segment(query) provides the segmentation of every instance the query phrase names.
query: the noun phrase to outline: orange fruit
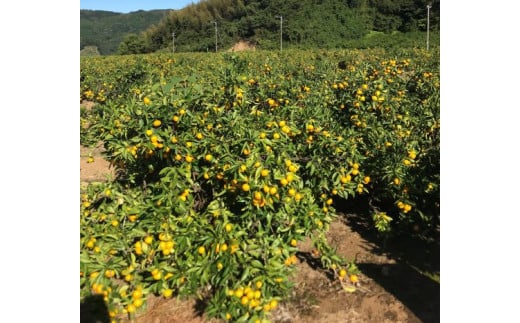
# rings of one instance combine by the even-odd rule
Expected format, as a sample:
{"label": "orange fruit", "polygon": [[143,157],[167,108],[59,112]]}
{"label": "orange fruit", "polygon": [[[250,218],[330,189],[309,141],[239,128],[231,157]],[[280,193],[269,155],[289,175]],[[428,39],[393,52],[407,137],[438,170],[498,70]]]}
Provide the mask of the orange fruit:
{"label": "orange fruit", "polygon": [[128,313],[134,313],[136,311],[136,307],[132,304],[128,304],[130,305],[127,305],[126,309]]}
{"label": "orange fruit", "polygon": [[173,292],[173,290],[171,289],[164,289],[162,293],[165,298],[170,298],[172,296]]}

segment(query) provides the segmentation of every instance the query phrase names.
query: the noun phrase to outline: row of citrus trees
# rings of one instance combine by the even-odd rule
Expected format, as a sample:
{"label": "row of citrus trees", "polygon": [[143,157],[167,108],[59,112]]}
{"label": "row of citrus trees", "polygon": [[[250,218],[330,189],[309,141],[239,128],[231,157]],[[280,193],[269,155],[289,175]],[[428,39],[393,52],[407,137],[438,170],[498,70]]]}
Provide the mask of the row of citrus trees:
{"label": "row of citrus trees", "polygon": [[309,52],[278,53],[262,52],[230,55],[192,54],[90,58],[81,60],[81,98],[99,102],[92,111],[82,113],[81,141],[87,145],[102,141],[106,150],[106,158],[117,171],[117,178],[103,183],[90,184],[81,193],[81,295],[103,294],[113,320],[124,315],[133,316],[146,306],[146,295],[154,294],[169,298],[178,295],[196,295],[205,300],[207,315],[231,321],[265,321],[291,288],[290,276],[297,262],[298,242],[309,237],[315,248],[314,256],[350,291],[357,281],[356,265],[338,256],[327,242],[326,233],[336,214],[335,204],[340,200],[353,201],[359,196],[368,196],[374,207],[373,220],[378,231],[389,231],[394,223],[430,225],[437,220],[439,192],[439,87],[438,54],[407,52],[392,55],[378,51]]}

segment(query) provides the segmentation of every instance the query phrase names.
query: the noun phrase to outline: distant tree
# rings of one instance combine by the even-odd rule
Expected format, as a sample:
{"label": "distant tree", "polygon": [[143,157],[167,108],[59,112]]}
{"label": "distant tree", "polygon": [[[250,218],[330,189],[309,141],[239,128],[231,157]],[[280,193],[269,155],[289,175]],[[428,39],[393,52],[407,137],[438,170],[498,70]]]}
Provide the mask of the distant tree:
{"label": "distant tree", "polygon": [[144,39],[136,34],[127,34],[121,43],[118,49],[118,53],[122,55],[129,54],[137,54],[146,53],[147,51],[147,47]]}

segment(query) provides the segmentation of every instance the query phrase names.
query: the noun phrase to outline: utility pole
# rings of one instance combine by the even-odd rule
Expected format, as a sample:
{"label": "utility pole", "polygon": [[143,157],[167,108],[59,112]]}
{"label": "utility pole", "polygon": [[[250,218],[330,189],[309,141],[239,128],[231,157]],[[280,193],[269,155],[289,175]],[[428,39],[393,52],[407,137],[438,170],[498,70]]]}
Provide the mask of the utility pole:
{"label": "utility pole", "polygon": [[426,49],[428,52],[429,48],[429,23],[430,11],[431,5],[429,5],[431,4],[427,5],[427,36]]}
{"label": "utility pole", "polygon": [[172,33],[173,40],[173,44],[172,49],[173,53],[175,53],[175,32]]}
{"label": "utility pole", "polygon": [[213,22],[215,26],[215,52],[218,52],[218,37],[217,39],[218,32],[217,25],[217,21],[213,21]]}
{"label": "utility pole", "polygon": [[280,16],[277,16],[275,17],[280,19],[280,51],[282,51],[282,44],[283,28],[283,18],[280,14]]}

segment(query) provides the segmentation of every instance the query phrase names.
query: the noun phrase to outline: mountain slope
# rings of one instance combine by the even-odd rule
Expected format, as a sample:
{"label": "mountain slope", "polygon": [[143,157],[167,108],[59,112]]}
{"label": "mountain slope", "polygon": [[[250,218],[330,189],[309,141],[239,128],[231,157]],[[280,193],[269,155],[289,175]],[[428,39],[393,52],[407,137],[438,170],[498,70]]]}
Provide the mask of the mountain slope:
{"label": "mountain slope", "polygon": [[[123,41],[120,53],[145,53],[172,48],[172,33],[175,33],[175,43],[177,51],[215,51],[215,33],[219,48],[229,48],[239,40],[248,40],[261,49],[277,49],[280,42],[280,25],[282,25],[282,41],[293,47],[307,47],[336,48],[345,47],[347,43],[362,39],[372,32],[381,32],[389,35],[393,33],[424,32],[426,28],[427,6],[428,0],[203,0],[179,10],[170,12],[159,22],[138,35],[134,34]],[[438,31],[440,23],[440,0],[434,0],[430,12],[430,31]]]}
{"label": "mountain slope", "polygon": [[138,11],[125,14],[113,12],[96,10],[80,10],[80,49],[84,49],[87,46],[96,46],[101,54],[106,55],[116,53],[119,45],[126,34],[133,33],[137,33],[143,31],[151,25],[160,21],[170,10],[166,10]]}

